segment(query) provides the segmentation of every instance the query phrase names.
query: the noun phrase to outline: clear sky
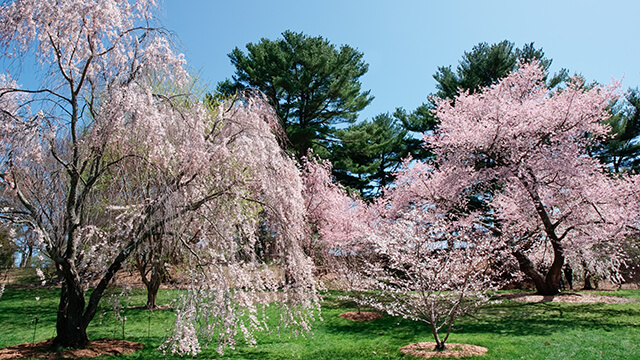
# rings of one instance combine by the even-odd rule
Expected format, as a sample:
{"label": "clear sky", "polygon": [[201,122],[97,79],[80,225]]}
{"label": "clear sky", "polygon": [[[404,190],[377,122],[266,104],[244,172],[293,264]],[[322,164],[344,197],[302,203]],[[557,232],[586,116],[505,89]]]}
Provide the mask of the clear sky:
{"label": "clear sky", "polygon": [[360,115],[360,119],[370,118],[380,113],[391,112],[398,106],[412,111],[436,91],[433,76],[439,66],[451,65],[455,68],[464,53],[480,42],[495,43],[507,39],[519,47],[530,42],[543,49],[547,57],[553,59],[551,73],[565,67],[572,73],[580,73],[589,81],[610,83],[612,79],[623,79],[623,89],[640,86],[640,1],[548,0],[541,1],[457,0],[316,0],[163,0],[159,21],[177,35],[188,62],[213,89],[217,82],[231,77],[235,71],[227,56],[235,46],[245,50],[245,44],[259,42],[261,38],[276,39],[287,29],[313,36],[322,36],[335,45],[347,44],[364,53],[364,59],[369,65],[369,71],[361,79],[364,89],[370,89],[375,99]]}

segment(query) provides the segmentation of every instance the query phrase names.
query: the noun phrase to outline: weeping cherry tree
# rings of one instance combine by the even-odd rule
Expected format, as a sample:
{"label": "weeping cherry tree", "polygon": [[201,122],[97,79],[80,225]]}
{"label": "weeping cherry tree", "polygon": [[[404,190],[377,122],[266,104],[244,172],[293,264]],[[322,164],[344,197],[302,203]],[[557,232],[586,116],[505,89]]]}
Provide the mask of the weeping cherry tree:
{"label": "weeping cherry tree", "polygon": [[[277,295],[284,309],[283,324],[295,323],[305,329],[312,318],[308,309],[316,305],[311,263],[301,251],[299,242],[304,236],[304,210],[301,180],[294,162],[281,151],[275,134],[279,132],[275,113],[262,96],[247,94],[212,111],[188,94],[161,93],[162,83],[176,84],[178,88],[190,80],[182,56],[175,53],[164,30],[153,25],[154,0],[107,0],[93,3],[79,0],[20,0],[4,3],[0,8],[0,47],[6,61],[36,61],[42,75],[40,83],[24,89],[19,83],[21,66],[0,76],[0,203],[0,219],[28,227],[38,235],[38,248],[52,260],[62,281],[54,343],[56,347],[83,347],[88,344],[87,327],[94,317],[108,284],[134,251],[148,242],[169,240],[184,247],[190,256],[192,286],[181,302],[173,334],[166,345],[172,352],[196,354],[202,349],[202,341],[217,341],[220,352],[224,346],[233,346],[238,332],[253,344],[252,331],[266,326],[256,315],[256,303],[268,301],[275,288],[285,290]],[[278,271],[271,271],[253,257],[238,257],[238,241],[250,249],[256,238],[257,213],[264,213],[279,247]],[[205,317],[220,325],[199,328],[205,321],[194,316]]]}

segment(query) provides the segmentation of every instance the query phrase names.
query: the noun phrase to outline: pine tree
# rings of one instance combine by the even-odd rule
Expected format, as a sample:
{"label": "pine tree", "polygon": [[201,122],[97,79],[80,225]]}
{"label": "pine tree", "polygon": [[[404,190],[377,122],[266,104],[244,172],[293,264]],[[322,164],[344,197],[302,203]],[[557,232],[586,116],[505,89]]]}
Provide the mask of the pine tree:
{"label": "pine tree", "polygon": [[265,93],[281,121],[289,140],[285,147],[295,153],[298,158],[307,155],[308,149],[313,149],[317,152],[327,145],[327,139],[334,125],[355,122],[358,111],[362,110],[373,100],[368,91],[362,91],[359,79],[368,71],[368,65],[364,62],[362,53],[347,45],[343,45],[338,48],[322,37],[311,37],[302,33],[285,31],[282,38],[274,41],[264,38],[258,43],[246,44],[247,54],[237,47],[228,55],[236,69],[233,81],[222,82],[218,90],[225,93],[246,87],[255,87]]}

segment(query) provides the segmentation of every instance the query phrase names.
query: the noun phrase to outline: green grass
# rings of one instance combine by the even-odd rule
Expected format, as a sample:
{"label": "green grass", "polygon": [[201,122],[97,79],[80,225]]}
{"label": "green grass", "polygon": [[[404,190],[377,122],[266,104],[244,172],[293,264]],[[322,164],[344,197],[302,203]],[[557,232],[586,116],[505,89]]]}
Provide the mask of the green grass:
{"label": "green grass", "polygon": [[[547,303],[525,304],[511,301],[485,307],[474,315],[461,318],[449,342],[467,343],[488,347],[490,352],[481,359],[640,359],[640,302],[620,304],[581,304]],[[211,349],[205,350],[198,358],[209,359],[411,359],[399,353],[398,348],[413,342],[431,341],[430,331],[426,325],[398,318],[388,317],[370,322],[358,323],[336,317],[340,313],[354,309],[333,294],[323,302],[322,316],[324,320],[315,322],[313,334],[297,338],[285,333],[280,338],[275,334],[258,334],[258,347],[251,348],[242,344],[220,356]],[[7,289],[0,301],[0,348],[33,340],[35,315],[39,319],[36,331],[36,341],[54,337],[56,312],[59,289]],[[149,312],[145,310],[126,309],[125,336],[127,340],[142,342],[147,345],[144,350],[122,358],[139,359],[178,358],[164,355],[155,349],[161,344],[169,329],[174,315],[171,310]],[[88,329],[89,336],[94,339],[103,337],[122,338],[122,322],[117,320],[108,301],[102,301],[102,308]],[[146,299],[142,290],[121,302],[129,306],[143,305]],[[640,290],[622,290],[608,295],[619,295],[631,298],[640,298]],[[167,303],[171,296],[164,290],[160,295],[159,303]],[[115,359],[115,357],[103,357],[100,359]]]}

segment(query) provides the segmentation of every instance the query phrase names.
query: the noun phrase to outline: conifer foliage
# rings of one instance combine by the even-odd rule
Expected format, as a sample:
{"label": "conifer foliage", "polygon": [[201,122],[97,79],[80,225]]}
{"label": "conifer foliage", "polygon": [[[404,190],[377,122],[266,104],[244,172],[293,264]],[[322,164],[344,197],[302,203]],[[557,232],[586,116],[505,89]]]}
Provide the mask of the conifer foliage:
{"label": "conifer foliage", "polygon": [[307,155],[309,148],[317,152],[327,146],[327,142],[334,125],[355,122],[358,112],[374,100],[369,91],[363,91],[359,79],[368,71],[368,65],[364,62],[362,53],[347,45],[337,47],[322,37],[312,37],[302,33],[285,31],[279,40],[262,39],[257,43],[246,44],[246,54],[237,47],[228,55],[236,69],[233,80],[222,83],[223,93],[235,88],[254,87],[263,92],[275,108],[289,141],[284,147],[293,151],[299,159]]}

